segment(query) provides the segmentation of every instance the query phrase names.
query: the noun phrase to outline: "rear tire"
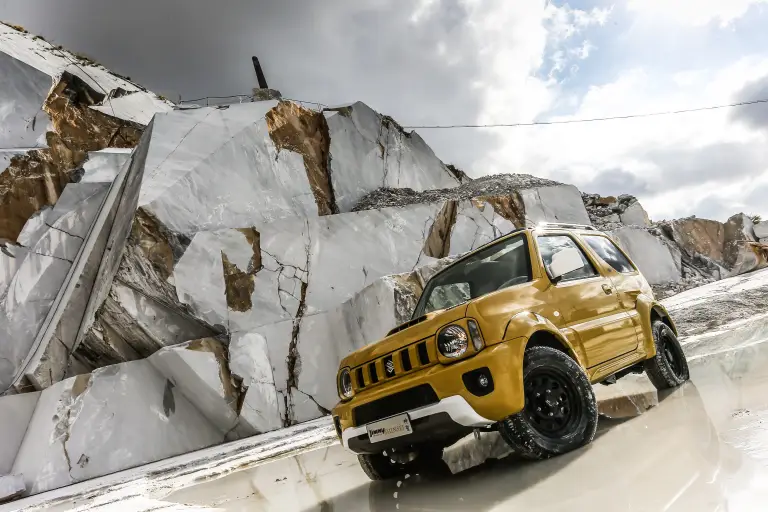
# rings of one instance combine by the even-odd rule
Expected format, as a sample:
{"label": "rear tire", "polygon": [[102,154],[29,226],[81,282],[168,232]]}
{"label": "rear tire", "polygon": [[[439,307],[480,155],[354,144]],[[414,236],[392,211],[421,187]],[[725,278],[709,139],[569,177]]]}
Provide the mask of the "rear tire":
{"label": "rear tire", "polygon": [[362,469],[371,480],[378,481],[387,480],[402,476],[406,474],[415,474],[423,470],[428,470],[434,464],[442,461],[443,449],[430,446],[423,446],[417,451],[414,459],[407,462],[399,462],[393,459],[387,451],[380,454],[358,454],[358,460]]}
{"label": "rear tire", "polygon": [[687,361],[681,346],[675,334],[670,327],[660,320],[655,320],[652,325],[652,331],[657,354],[652,358],[645,361],[646,374],[657,389],[662,390],[681,386],[690,376]]}
{"label": "rear tire", "polygon": [[579,364],[563,352],[549,347],[532,347],[526,351],[524,359],[523,379],[526,398],[523,410],[499,422],[499,430],[503,438],[519,456],[529,459],[544,459],[563,454],[590,443],[593,439],[597,428],[598,414],[594,392],[586,374]]}

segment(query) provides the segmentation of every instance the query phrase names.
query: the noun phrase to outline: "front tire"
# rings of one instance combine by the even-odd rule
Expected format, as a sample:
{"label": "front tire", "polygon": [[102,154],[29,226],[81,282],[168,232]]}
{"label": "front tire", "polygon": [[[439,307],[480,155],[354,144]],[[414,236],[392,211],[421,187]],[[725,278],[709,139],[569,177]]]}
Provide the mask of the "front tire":
{"label": "front tire", "polygon": [[520,457],[531,459],[544,459],[563,454],[590,443],[593,439],[597,428],[598,412],[593,389],[584,371],[577,362],[561,351],[548,347],[532,347],[525,351],[523,377],[525,395],[525,405],[523,410],[499,422],[499,430],[503,438]]}
{"label": "front tire", "polygon": [[443,449],[430,446],[424,446],[419,449],[411,460],[405,461],[399,461],[395,459],[393,454],[391,454],[386,451],[380,454],[358,454],[358,460],[362,469],[371,480],[378,481],[388,480],[402,476],[406,474],[415,474],[423,469],[428,469],[437,462],[442,462]]}
{"label": "front tire", "polygon": [[652,358],[645,361],[646,374],[655,387],[660,390],[668,389],[680,386],[690,377],[687,361],[681,346],[675,334],[670,327],[660,320],[655,320],[652,325],[652,331],[657,354]]}

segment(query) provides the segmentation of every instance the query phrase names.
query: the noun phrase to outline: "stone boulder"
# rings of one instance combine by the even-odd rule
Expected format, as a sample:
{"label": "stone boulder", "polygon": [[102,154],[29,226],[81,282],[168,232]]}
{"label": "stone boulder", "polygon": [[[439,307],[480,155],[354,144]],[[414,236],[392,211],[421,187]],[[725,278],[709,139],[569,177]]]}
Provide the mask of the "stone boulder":
{"label": "stone boulder", "polygon": [[723,252],[723,260],[725,264],[731,271],[731,275],[737,275],[768,266],[764,252],[757,243],[752,220],[746,215],[741,213],[733,216],[725,223],[724,234],[725,241]]}
{"label": "stone boulder", "polygon": [[753,232],[756,238],[762,243],[766,243],[765,240],[768,240],[768,221],[764,221],[757,223],[753,224]]}
{"label": "stone boulder", "polygon": [[675,253],[670,247],[644,229],[635,227],[623,227],[610,232],[611,237],[628,253],[650,284],[674,283],[681,281],[681,257],[679,252]]}
{"label": "stone boulder", "polygon": [[598,194],[582,193],[582,200],[587,211],[592,224],[602,230],[611,230],[626,226],[649,227],[651,223],[647,213],[637,199],[632,195],[609,196],[605,197]]}
{"label": "stone boulder", "polygon": [[0,476],[10,473],[39,398],[40,392],[30,392],[21,394],[0,397],[0,432],[3,440],[0,444]]}
{"label": "stone boulder", "polygon": [[161,376],[149,361],[137,361],[100,369],[88,375],[82,375],[59,382],[42,392],[12,468],[12,473],[23,475],[26,487],[31,495],[220,443],[225,435],[191,404],[169,379]]}
{"label": "stone boulder", "polygon": [[226,345],[213,338],[205,338],[165,348],[154,353],[148,360],[162,376],[166,377],[183,396],[229,439],[234,439],[256,434],[257,430],[239,424],[239,415],[242,404],[240,385],[231,375]]}

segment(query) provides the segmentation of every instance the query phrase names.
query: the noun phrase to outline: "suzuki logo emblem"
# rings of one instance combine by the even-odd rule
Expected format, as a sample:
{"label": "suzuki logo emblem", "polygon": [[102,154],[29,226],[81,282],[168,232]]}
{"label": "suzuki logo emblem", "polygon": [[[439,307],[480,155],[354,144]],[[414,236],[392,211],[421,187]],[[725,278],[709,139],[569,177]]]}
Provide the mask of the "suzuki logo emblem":
{"label": "suzuki logo emblem", "polygon": [[387,374],[390,375],[394,375],[395,371],[395,369],[393,361],[391,359],[387,361],[385,365]]}

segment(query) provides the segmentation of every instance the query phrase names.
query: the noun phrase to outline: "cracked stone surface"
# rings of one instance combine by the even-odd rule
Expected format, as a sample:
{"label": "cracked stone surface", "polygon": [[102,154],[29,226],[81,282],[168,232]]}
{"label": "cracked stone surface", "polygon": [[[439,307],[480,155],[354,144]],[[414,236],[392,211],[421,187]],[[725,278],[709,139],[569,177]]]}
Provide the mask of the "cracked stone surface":
{"label": "cracked stone surface", "polygon": [[278,404],[278,396],[266,339],[258,333],[239,332],[232,335],[229,348],[230,360],[230,369],[233,375],[241,380],[242,391],[244,395],[239,413],[240,425],[256,432],[266,432],[278,429],[283,427],[283,421]]}
{"label": "cracked stone surface", "polygon": [[0,474],[0,503],[9,500],[11,500],[22,495],[26,490],[26,488],[22,475],[9,475],[1,476]]}
{"label": "cracked stone surface", "polygon": [[0,148],[22,148],[45,147],[45,140],[42,136],[46,130],[47,118],[41,107],[47,96],[51,85],[51,77],[29,65],[0,51],[0,123],[3,127],[0,137]]}
{"label": "cracked stone surface", "polygon": [[459,181],[416,132],[407,133],[390,118],[377,113],[361,101],[350,105],[324,111],[330,133],[331,177],[339,211],[349,213],[364,195],[380,188],[404,188],[420,191],[456,187]]}
{"label": "cracked stone surface", "polygon": [[43,108],[50,118],[53,128],[45,134],[47,147],[14,157],[7,168],[0,175],[0,238],[15,240],[27,219],[44,206],[54,204],[64,188],[76,175],[75,170],[85,161],[88,152],[111,146],[122,147],[133,147],[137,144],[143,127],[137,124],[126,122],[87,108],[94,102],[95,91],[75,75],[64,73],[45,101]]}
{"label": "cracked stone surface", "polygon": [[3,441],[0,445],[0,475],[10,474],[15,459],[40,395],[39,391],[0,397],[0,431],[3,437]]}
{"label": "cracked stone surface", "polygon": [[221,342],[213,338],[205,338],[180,344],[157,351],[148,359],[161,375],[170,380],[178,391],[182,394],[221,432],[226,435],[237,429],[237,436],[246,436],[256,434],[256,430],[244,425],[238,429],[238,406],[242,399],[240,389],[230,372],[230,367],[227,355],[227,347]]}
{"label": "cracked stone surface", "polygon": [[223,440],[224,434],[210,423],[167,378],[161,376],[149,361],[144,360],[102,368],[89,375],[82,375],[56,383],[42,393],[13,467],[13,473],[22,474],[30,494],[40,492],[219,443]]}

